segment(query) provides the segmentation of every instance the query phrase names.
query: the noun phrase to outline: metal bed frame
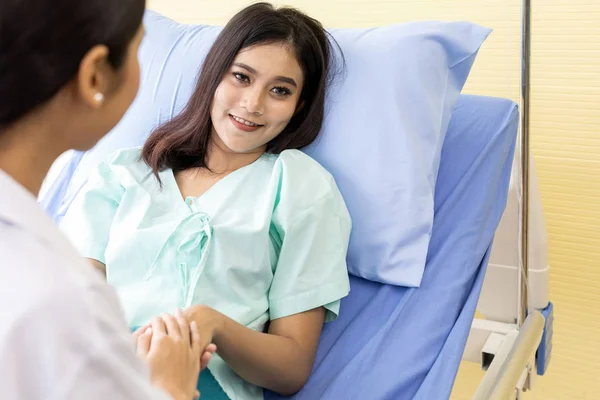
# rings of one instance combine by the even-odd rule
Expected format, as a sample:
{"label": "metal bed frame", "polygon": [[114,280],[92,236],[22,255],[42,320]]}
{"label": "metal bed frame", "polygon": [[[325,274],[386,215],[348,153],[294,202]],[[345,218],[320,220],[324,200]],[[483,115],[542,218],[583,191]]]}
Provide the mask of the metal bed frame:
{"label": "metal bed frame", "polygon": [[518,309],[516,325],[507,329],[507,324],[497,324],[496,332],[491,333],[486,344],[494,346],[494,336],[496,340],[496,346],[491,352],[491,361],[487,366],[485,360],[481,363],[487,371],[474,396],[473,400],[493,400],[518,399],[523,391],[530,390],[535,372],[536,352],[541,341],[545,325],[545,318],[540,312],[529,307],[529,289],[528,284],[529,272],[528,257],[529,209],[529,168],[530,164],[529,129],[530,64],[531,50],[531,0],[522,0],[521,13],[521,39],[520,148],[520,184],[521,198],[520,211],[519,254],[520,262],[518,278]]}

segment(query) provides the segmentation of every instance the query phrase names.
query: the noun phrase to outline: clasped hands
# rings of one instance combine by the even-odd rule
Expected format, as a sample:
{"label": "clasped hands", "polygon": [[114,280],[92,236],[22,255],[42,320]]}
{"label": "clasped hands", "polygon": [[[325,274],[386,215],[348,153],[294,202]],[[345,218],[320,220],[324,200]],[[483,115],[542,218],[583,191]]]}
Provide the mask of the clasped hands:
{"label": "clasped hands", "polygon": [[152,383],[166,391],[176,399],[196,399],[200,396],[196,389],[199,372],[206,368],[212,356],[216,351],[216,345],[212,343],[214,329],[209,321],[203,322],[201,328],[196,321],[207,307],[193,307],[183,312],[177,309],[174,315],[166,314],[153,318],[152,321],[136,330],[133,335],[138,356],[147,362],[150,370]]}

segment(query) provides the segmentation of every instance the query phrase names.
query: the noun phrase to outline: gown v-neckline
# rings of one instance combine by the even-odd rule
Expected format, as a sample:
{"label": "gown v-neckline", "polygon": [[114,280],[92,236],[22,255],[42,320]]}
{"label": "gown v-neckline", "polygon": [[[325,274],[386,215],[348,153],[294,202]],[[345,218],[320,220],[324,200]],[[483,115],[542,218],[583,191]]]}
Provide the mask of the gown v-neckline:
{"label": "gown v-neckline", "polygon": [[218,191],[218,187],[223,185],[227,181],[239,174],[249,169],[260,161],[268,153],[264,153],[253,162],[235,170],[219,179],[207,188],[203,193],[198,196],[184,196],[176,179],[174,171],[171,169],[168,170],[169,181],[173,184],[175,191],[179,203],[183,203],[189,206],[193,203],[198,203],[209,197],[213,193]]}

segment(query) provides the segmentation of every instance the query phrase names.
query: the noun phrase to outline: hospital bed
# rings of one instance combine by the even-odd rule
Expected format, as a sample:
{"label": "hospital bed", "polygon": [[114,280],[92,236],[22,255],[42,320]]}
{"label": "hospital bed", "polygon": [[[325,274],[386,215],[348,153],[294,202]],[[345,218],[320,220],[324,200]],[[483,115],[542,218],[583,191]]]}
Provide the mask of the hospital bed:
{"label": "hospital bed", "polygon": [[[547,298],[547,265],[544,246],[544,232],[535,180],[526,187],[532,187],[534,210],[529,239],[540,256],[541,274],[535,274],[534,283],[525,284],[521,275],[523,260],[520,256],[523,207],[520,162],[525,158],[519,150],[526,142],[516,145],[519,128],[523,129],[523,116],[516,103],[506,99],[462,94],[454,108],[442,148],[434,198],[434,220],[421,287],[407,287],[379,283],[351,275],[351,294],[342,301],[339,319],[325,325],[311,377],[296,399],[449,399],[461,360],[478,362],[487,372],[474,398],[481,399],[517,398],[521,390],[529,389],[535,372],[542,374],[547,366],[551,333],[551,306]],[[84,165],[99,161],[85,152],[70,152],[63,155],[53,166],[40,194],[40,204],[58,222],[85,179],[75,175]],[[122,146],[141,145],[138,136]],[[265,393],[266,399],[280,399],[275,393]],[[527,306],[534,299],[533,307],[519,308],[524,300]],[[477,308],[484,318],[473,319]],[[526,297],[531,293],[530,286],[537,288],[534,296]]]}

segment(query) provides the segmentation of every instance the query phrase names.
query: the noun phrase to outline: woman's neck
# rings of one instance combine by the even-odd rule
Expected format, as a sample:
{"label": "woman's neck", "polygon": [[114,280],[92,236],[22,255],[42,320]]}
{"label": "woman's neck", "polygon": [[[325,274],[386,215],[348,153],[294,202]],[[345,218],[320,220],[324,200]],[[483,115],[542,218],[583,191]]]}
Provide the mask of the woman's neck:
{"label": "woman's neck", "polygon": [[42,183],[54,161],[67,149],[61,149],[60,140],[44,140],[45,138],[56,139],[56,135],[52,135],[47,125],[38,123],[33,120],[19,122],[0,133],[0,168],[36,197],[38,196]]}
{"label": "woman's neck", "polygon": [[209,144],[206,158],[207,168],[216,175],[226,175],[236,170],[253,163],[264,154],[266,148],[262,147],[260,148],[248,153],[235,153],[230,150],[219,140],[217,135],[214,135]]}

